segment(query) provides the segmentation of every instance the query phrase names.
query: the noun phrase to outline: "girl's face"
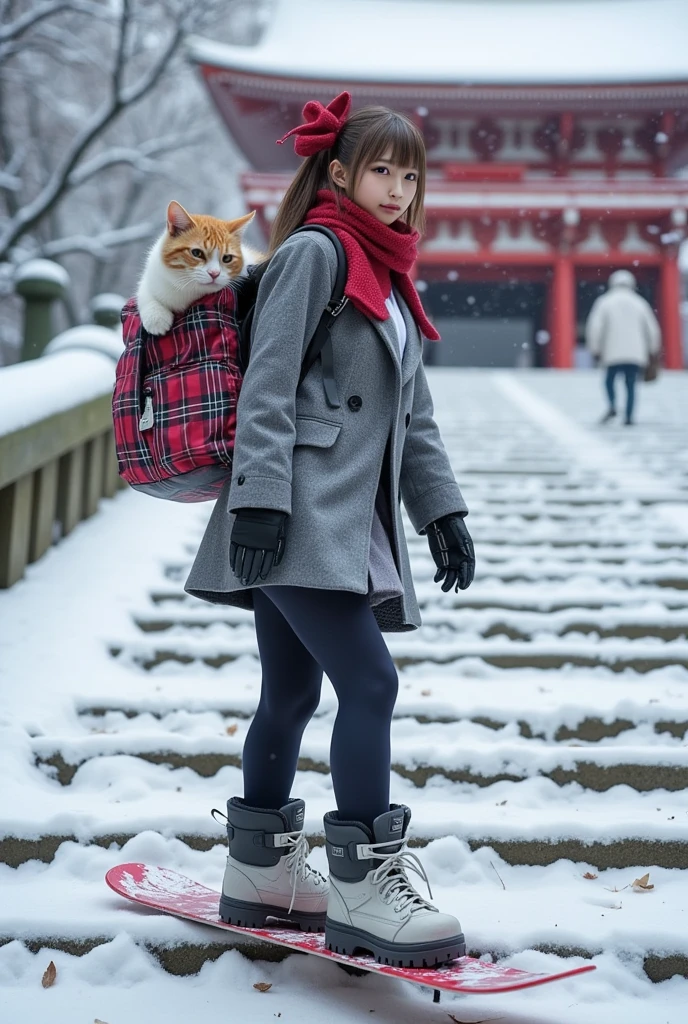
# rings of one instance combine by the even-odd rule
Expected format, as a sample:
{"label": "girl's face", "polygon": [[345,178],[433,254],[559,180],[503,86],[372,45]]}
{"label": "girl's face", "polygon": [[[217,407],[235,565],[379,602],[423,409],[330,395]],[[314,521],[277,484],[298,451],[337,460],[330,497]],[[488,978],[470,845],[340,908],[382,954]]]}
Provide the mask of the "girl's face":
{"label": "girl's face", "polygon": [[[418,175],[417,169],[412,167],[401,167],[391,162],[391,152],[386,151],[382,158],[365,166],[359,176],[358,182],[354,186],[353,201],[384,224],[390,225],[405,214],[416,194]],[[330,172],[336,184],[344,189],[348,180],[347,171],[339,161],[335,159],[330,166]]]}

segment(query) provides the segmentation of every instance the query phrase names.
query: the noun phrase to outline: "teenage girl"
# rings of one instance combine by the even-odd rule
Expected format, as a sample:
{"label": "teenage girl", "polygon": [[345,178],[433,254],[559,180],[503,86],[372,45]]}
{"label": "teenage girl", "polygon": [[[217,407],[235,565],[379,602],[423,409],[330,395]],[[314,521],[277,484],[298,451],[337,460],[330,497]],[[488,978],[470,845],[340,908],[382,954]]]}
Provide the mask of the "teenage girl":
{"label": "teenage girl", "polygon": [[[306,158],[287,191],[273,225],[268,266],[258,290],[250,359],[238,405],[233,476],[214,509],[185,590],[206,600],[253,609],[262,670],[262,694],[243,749],[244,798],[232,797],[227,804],[229,852],[220,911],[223,920],[259,928],[272,915],[306,928],[325,928],[327,945],[350,953],[361,947],[394,964],[422,966],[462,956],[466,947],[458,919],[440,912],[414,889],[406,872],[425,874],[417,857],[406,849],[410,808],[390,803],[390,728],[399,679],[381,631],[409,631],[421,625],[401,518],[401,499],[416,531],[427,536],[443,591],[468,588],[475,574],[473,546],[463,518],[468,513],[438,432],[422,360],[422,339],[439,340],[410,279],[422,226],[426,159],[422,134],[407,117],[378,106],[349,115],[350,95],[342,92],[327,108],[314,101],[304,107],[305,124],[293,129],[296,153]],[[329,757],[336,809],[324,815],[329,881],[307,864],[303,800],[291,797],[302,733],[319,704],[323,670],[339,698]],[[347,258],[346,304],[331,331],[336,400],[327,400],[320,360],[298,384],[303,355],[332,294],[338,264],[334,243],[319,231],[291,233],[302,224],[326,225],[341,239]]]}

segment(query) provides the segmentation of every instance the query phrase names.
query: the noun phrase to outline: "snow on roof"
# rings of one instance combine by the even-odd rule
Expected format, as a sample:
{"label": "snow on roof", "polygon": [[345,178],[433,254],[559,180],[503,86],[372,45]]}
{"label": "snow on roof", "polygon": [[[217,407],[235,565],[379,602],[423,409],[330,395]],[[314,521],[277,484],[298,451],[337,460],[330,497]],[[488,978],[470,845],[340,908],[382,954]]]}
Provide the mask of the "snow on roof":
{"label": "snow on roof", "polygon": [[251,47],[228,45],[199,37],[188,38],[189,53],[194,62],[265,75],[339,81],[468,84],[595,84],[688,81],[688,3],[684,0],[279,0],[260,44]]}

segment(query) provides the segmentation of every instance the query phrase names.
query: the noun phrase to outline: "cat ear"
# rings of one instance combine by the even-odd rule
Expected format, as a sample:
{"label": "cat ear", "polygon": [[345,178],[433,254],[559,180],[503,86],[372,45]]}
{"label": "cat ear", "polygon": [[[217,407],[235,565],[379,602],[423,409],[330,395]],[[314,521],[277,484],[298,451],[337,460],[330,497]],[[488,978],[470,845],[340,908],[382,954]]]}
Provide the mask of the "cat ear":
{"label": "cat ear", "polygon": [[242,217],[234,220],[225,222],[227,229],[230,233],[236,233],[243,229],[254,217],[256,212],[255,210]]}
{"label": "cat ear", "polygon": [[172,238],[195,226],[195,221],[179,203],[175,201],[171,201],[168,206],[167,211],[167,230]]}

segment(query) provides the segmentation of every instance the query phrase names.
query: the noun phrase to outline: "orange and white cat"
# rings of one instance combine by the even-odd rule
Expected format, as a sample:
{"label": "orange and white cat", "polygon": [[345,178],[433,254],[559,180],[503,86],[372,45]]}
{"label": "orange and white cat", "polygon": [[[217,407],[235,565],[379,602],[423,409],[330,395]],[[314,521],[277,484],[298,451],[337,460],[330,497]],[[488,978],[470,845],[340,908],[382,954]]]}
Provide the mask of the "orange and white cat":
{"label": "orange and white cat", "polygon": [[242,251],[241,231],[254,217],[255,211],[237,219],[226,221],[206,215],[191,215],[177,202],[171,201],[167,210],[167,228],[150,249],[138,286],[137,303],[143,326],[151,334],[158,335],[166,333],[171,327],[175,314],[181,312],[205,295],[221,290],[242,273],[245,262],[255,262],[262,255],[249,251]]}

